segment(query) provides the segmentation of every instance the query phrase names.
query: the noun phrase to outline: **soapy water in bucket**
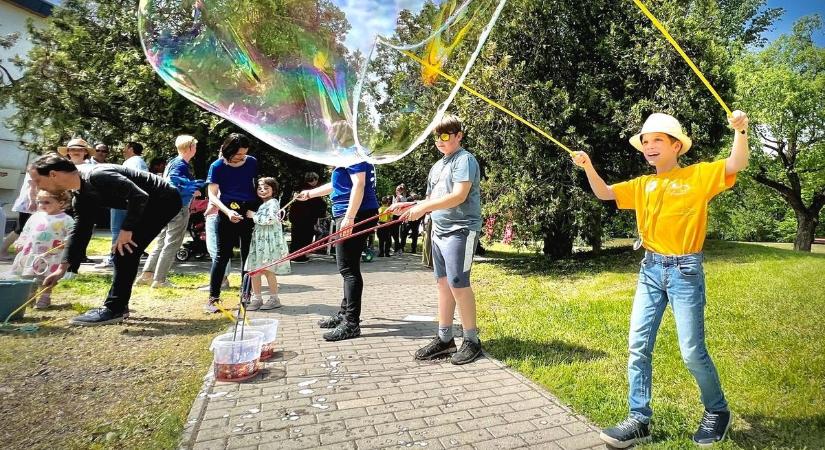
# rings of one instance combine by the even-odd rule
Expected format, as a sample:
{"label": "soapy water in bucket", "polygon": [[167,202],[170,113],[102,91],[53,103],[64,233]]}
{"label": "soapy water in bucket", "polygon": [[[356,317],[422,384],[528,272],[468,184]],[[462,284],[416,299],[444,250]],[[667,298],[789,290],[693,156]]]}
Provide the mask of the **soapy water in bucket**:
{"label": "soapy water in bucket", "polygon": [[276,341],[279,321],[277,319],[265,318],[256,318],[252,319],[248,319],[248,325],[241,322],[237,326],[233,325],[228,328],[227,333],[245,334],[247,330],[252,331],[257,331],[263,333],[262,347],[260,357],[261,361],[267,361],[273,357],[277,350],[277,346]]}
{"label": "soapy water in bucket", "polygon": [[264,332],[249,329],[245,331],[241,337],[241,333],[227,333],[217,336],[212,342],[210,348],[213,352],[213,364],[215,378],[219,381],[241,381],[251,378],[258,373],[264,337]]}

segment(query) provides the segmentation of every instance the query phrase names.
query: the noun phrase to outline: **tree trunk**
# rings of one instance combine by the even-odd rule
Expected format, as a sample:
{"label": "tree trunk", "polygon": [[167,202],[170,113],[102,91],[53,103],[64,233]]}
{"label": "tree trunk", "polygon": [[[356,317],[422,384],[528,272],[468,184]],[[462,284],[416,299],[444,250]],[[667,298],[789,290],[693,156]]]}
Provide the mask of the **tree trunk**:
{"label": "tree trunk", "polygon": [[796,211],[797,221],[797,227],[796,238],[794,244],[794,250],[799,251],[805,251],[810,252],[818,222],[818,215],[812,215],[807,211]]}
{"label": "tree trunk", "polygon": [[555,259],[565,258],[572,255],[574,236],[569,227],[553,227],[544,229],[543,248],[543,254],[548,257]]}

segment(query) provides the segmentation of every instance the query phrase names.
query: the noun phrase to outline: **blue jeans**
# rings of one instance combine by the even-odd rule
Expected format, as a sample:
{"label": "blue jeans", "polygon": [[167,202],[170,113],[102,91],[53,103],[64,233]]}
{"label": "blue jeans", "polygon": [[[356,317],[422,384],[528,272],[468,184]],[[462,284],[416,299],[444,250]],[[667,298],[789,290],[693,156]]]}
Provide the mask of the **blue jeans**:
{"label": "blue jeans", "polygon": [[[217,240],[219,216],[220,213],[216,214],[212,214],[206,217],[206,242],[207,250],[212,260],[216,260],[218,248]],[[226,267],[224,276],[228,276],[231,271],[231,260]]]}
{"label": "blue jeans", "polygon": [[127,214],[127,210],[116,209],[112,208],[110,215],[110,229],[112,237],[112,243],[114,244],[117,239],[123,222]]}
{"label": "blue jeans", "polygon": [[657,334],[666,306],[670,302],[675,322],[682,359],[697,382],[705,409],[711,411],[724,411],[728,409],[717,371],[707,351],[705,342],[704,309],[706,302],[702,252],[678,256],[665,256],[647,251],[641,265],[638,283],[630,320],[628,376],[630,416],[648,424],[651,417],[652,356]]}

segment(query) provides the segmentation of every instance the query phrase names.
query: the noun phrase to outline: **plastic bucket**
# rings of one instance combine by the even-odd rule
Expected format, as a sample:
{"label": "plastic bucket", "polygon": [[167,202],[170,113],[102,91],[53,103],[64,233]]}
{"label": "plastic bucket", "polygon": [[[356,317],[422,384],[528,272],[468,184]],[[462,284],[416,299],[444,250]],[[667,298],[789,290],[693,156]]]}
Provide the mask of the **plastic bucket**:
{"label": "plastic bucket", "polygon": [[250,329],[244,331],[242,339],[240,333],[228,333],[217,336],[212,342],[210,349],[213,353],[213,367],[216,380],[221,381],[242,381],[255,376],[258,371],[264,333]]}
{"label": "plastic bucket", "polygon": [[[26,279],[6,279],[0,281],[0,322],[2,322],[15,310],[25,303],[30,298],[35,284],[34,280]],[[21,308],[11,319],[23,319],[25,308]]]}
{"label": "plastic bucket", "polygon": [[[248,319],[249,325],[238,324],[237,331],[239,334],[242,327],[245,331],[250,330],[262,332],[264,335],[262,343],[261,360],[265,361],[272,358],[276,350],[276,343],[279,320],[270,318],[256,318],[252,319]],[[235,325],[229,327],[228,332],[235,332]]]}

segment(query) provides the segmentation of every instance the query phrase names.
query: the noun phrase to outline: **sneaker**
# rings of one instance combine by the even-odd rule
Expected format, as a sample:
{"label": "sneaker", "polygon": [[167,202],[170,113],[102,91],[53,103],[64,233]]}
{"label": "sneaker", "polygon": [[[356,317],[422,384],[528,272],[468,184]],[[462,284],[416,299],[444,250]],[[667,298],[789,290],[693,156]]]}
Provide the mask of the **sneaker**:
{"label": "sneaker", "polygon": [[693,437],[693,441],[700,447],[709,447],[718,442],[724,440],[732,422],[730,411],[722,411],[712,412],[705,410],[703,417],[696,432]]}
{"label": "sneaker", "polygon": [[473,362],[482,355],[481,342],[477,343],[467,339],[463,339],[462,345],[458,351],[451,356],[451,363],[455,365],[461,365]]}
{"label": "sneaker", "polygon": [[159,288],[177,288],[177,286],[169,281],[167,280],[163,280],[165,281],[156,281],[152,282],[151,287],[152,289]]}
{"label": "sneaker", "polygon": [[92,309],[81,315],[72,318],[69,323],[73,325],[86,326],[106,325],[120,323],[124,320],[124,313],[116,313],[105,307]]}
{"label": "sneaker", "polygon": [[303,257],[299,257],[292,260],[290,261],[293,263],[301,264],[309,262],[309,258],[305,256],[301,256]]}
{"label": "sneaker", "polygon": [[228,289],[230,288],[230,284],[229,283],[228,278],[224,278],[224,279],[221,286],[223,290],[224,289]]}
{"label": "sneaker", "polygon": [[454,338],[446,342],[442,342],[437,335],[432,341],[415,352],[414,359],[419,360],[430,360],[442,356],[448,355],[456,352],[457,349]]}
{"label": "sneaker", "polygon": [[98,269],[102,269],[109,268],[113,267],[112,258],[107,256],[104,260],[99,263],[94,265],[94,268]]}
{"label": "sneaker", "polygon": [[81,264],[91,264],[95,263],[95,260],[92,259],[87,256],[81,259]]}
{"label": "sneaker", "polygon": [[619,448],[625,448],[650,441],[651,437],[648,424],[643,423],[635,418],[629,417],[622,422],[611,428],[603,430],[600,434],[600,439],[612,447]]}
{"label": "sneaker", "polygon": [[339,314],[331,316],[319,320],[317,323],[320,328],[334,328],[343,322],[343,316]]}
{"label": "sneaker", "polygon": [[66,280],[67,281],[75,279],[77,277],[77,273],[71,272],[66,272],[62,278],[62,280]]}
{"label": "sneaker", "polygon": [[261,309],[261,308],[263,304],[263,300],[261,296],[252,295],[250,303],[246,306],[246,311],[253,311]]}
{"label": "sneaker", "polygon": [[136,279],[136,280],[133,285],[138,286],[145,285],[147,286],[152,284],[153,280],[152,276],[143,276],[143,275]]}
{"label": "sneaker", "polygon": [[356,325],[351,325],[346,322],[341,322],[340,324],[330,331],[324,334],[323,337],[326,341],[337,341],[359,337],[361,334],[360,326]]}
{"label": "sneaker", "polygon": [[34,308],[40,310],[49,308],[51,305],[51,300],[50,295],[46,294],[42,294],[35,304]]}
{"label": "sneaker", "polygon": [[217,305],[221,302],[219,298],[210,297],[206,303],[203,308],[204,312],[211,314],[221,312]]}
{"label": "sneaker", "polygon": [[262,310],[269,310],[279,308],[282,306],[278,296],[270,296],[266,302],[259,308]]}

